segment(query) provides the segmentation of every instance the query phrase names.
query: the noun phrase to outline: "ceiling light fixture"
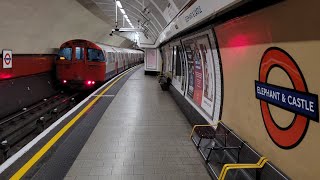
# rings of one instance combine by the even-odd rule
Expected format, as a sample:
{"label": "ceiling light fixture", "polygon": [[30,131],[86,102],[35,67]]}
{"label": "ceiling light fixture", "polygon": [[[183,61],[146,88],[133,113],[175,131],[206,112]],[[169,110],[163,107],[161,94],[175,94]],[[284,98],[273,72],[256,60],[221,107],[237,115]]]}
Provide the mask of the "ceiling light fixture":
{"label": "ceiling light fixture", "polygon": [[127,19],[128,19],[128,16],[126,15],[123,16]]}
{"label": "ceiling light fixture", "polygon": [[121,13],[125,15],[126,14],[124,10],[125,9],[120,9]]}
{"label": "ceiling light fixture", "polygon": [[122,9],[122,5],[120,1],[116,1],[117,6],[121,9]]}

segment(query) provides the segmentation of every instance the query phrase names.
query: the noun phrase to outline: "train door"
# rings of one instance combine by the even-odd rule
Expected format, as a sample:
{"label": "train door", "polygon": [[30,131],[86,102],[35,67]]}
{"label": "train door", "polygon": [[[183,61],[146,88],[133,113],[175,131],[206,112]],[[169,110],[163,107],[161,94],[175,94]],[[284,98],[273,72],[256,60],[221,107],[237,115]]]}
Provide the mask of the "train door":
{"label": "train door", "polygon": [[131,51],[129,51],[128,54],[128,68],[132,67],[130,66],[131,58]]}
{"label": "train door", "polygon": [[119,54],[118,67],[117,66],[118,70],[118,73],[122,72],[121,71],[121,69],[123,57],[122,58],[123,52],[122,54],[121,50],[119,50]]}
{"label": "train door", "polygon": [[114,53],[116,53],[111,51],[109,52],[108,53],[107,63],[106,72],[106,79],[110,79],[114,74],[114,65],[115,57]]}
{"label": "train door", "polygon": [[121,64],[122,66],[120,68],[122,73],[123,69],[124,71],[125,65],[125,53],[123,50],[122,55],[122,60]]}
{"label": "train door", "polygon": [[115,68],[115,74],[118,74],[118,68],[119,56],[119,52],[114,53],[116,54]]}
{"label": "train door", "polygon": [[78,45],[74,45],[73,48],[72,69],[72,75],[74,80],[82,80],[84,75],[85,63],[85,48],[82,46]]}
{"label": "train door", "polygon": [[128,52],[127,65],[126,69],[127,68],[128,69],[129,68],[130,58],[130,52]]}
{"label": "train door", "polygon": [[128,59],[127,64],[128,62],[128,68],[130,68],[130,62],[131,54],[129,50],[128,55]]}
{"label": "train door", "polygon": [[124,58],[123,67],[124,71],[127,67],[126,68],[127,64],[127,53],[128,55],[127,50],[124,51]]}
{"label": "train door", "polygon": [[124,70],[128,67],[125,66],[127,66],[128,52],[125,52],[124,66],[123,68]]}

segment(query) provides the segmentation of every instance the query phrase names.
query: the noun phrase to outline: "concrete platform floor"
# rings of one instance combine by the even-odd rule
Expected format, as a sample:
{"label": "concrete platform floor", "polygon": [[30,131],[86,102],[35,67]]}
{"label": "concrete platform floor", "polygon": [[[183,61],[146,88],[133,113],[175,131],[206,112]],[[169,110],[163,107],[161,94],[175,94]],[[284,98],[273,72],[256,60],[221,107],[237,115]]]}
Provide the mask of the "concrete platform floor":
{"label": "concrete platform floor", "polygon": [[70,180],[90,179],[117,180],[132,180],[184,180],[188,179],[201,180],[211,179],[203,164],[203,160],[190,139],[188,137],[191,130],[191,126],[168,92],[162,91],[155,77],[149,76],[145,76],[143,68],[141,68],[129,78],[106,111],[70,169],[65,179]]}

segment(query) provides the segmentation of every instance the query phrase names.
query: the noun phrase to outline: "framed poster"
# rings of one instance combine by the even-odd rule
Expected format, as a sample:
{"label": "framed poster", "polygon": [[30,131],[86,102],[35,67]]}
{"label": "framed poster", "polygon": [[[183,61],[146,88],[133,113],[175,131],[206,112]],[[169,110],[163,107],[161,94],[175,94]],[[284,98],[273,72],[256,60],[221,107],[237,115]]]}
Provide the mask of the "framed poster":
{"label": "framed poster", "polygon": [[[215,67],[220,64],[220,60],[218,57],[216,46],[212,46],[211,42],[215,42],[211,31],[208,30],[181,40],[185,50],[185,56],[187,60],[187,78],[186,93],[185,97],[198,111],[204,113],[210,120],[219,118],[220,108],[215,108],[216,106],[220,106],[221,94],[216,94],[222,91],[215,88],[221,88],[220,67]],[[220,76],[216,77],[217,72]]]}
{"label": "framed poster", "polygon": [[187,64],[188,77],[187,86],[187,96],[188,96],[192,99],[194,95],[194,82],[195,84],[194,77],[194,68],[193,53],[191,45],[188,43],[185,44],[185,49]]}
{"label": "framed poster", "polygon": [[147,49],[146,52],[147,59],[146,60],[146,68],[149,69],[156,70],[157,68],[157,49]]}
{"label": "framed poster", "polygon": [[184,96],[186,80],[185,74],[187,73],[185,71],[186,61],[185,57],[183,53],[183,49],[180,41],[177,41],[169,45],[172,46],[173,53],[172,64],[172,80],[171,84]]}

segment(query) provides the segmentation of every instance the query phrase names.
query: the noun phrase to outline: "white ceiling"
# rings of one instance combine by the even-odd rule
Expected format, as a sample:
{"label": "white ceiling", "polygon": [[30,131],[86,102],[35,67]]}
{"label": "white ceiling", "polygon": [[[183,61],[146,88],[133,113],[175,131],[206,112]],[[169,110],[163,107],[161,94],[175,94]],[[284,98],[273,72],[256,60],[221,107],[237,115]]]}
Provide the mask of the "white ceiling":
{"label": "white ceiling", "polygon": [[[173,17],[177,15],[180,10],[191,0],[120,0],[123,7],[130,20],[135,28],[140,28],[144,29],[144,34],[153,42],[155,42],[157,38],[162,31],[172,19]],[[103,14],[110,18],[114,23],[116,19],[116,5],[115,0],[93,0],[94,3],[99,7]],[[123,15],[118,8],[118,28],[123,27]],[[130,26],[125,19],[124,27],[129,28]]]}

